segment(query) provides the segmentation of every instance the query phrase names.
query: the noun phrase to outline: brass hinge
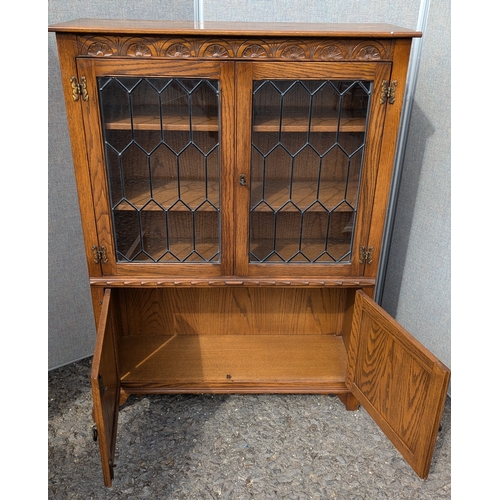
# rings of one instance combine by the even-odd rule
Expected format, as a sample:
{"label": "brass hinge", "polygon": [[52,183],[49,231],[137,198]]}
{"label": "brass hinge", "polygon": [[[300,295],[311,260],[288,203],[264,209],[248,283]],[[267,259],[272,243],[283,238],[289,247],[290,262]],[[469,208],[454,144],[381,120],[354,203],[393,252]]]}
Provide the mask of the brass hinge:
{"label": "brass hinge", "polygon": [[80,95],[84,101],[88,101],[88,94],[87,89],[86,78],[81,76],[79,84],[75,76],[71,76],[70,79],[73,95],[73,99],[75,102],[79,100]]}
{"label": "brass hinge", "polygon": [[94,263],[98,264],[100,263],[107,264],[108,262],[106,251],[106,247],[102,245],[100,249],[98,249],[98,247],[94,245],[92,248]]}
{"label": "brass hinge", "polygon": [[367,250],[364,246],[360,246],[360,264],[372,264],[373,253],[374,247],[370,246]]}
{"label": "brass hinge", "polygon": [[380,104],[384,104],[387,102],[390,104],[394,104],[395,100],[395,94],[397,83],[397,81],[393,81],[389,87],[389,83],[387,80],[383,80],[382,83],[382,89],[381,93]]}

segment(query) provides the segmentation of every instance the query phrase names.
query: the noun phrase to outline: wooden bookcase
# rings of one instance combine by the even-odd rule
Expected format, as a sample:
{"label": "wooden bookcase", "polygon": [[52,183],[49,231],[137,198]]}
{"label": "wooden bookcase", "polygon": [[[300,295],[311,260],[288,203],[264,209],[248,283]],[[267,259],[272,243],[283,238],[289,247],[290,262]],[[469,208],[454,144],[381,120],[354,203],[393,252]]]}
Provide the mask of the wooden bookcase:
{"label": "wooden bookcase", "polygon": [[427,478],[450,375],[447,368],[371,300],[376,279],[411,41],[421,33],[389,25],[207,23],[81,19],[48,27],[56,32],[97,331],[91,379],[94,403],[93,415],[98,433],[105,485],[111,485],[119,406],[129,394],[222,393],[317,393],[338,395],[350,411],[362,404],[420,476]]}

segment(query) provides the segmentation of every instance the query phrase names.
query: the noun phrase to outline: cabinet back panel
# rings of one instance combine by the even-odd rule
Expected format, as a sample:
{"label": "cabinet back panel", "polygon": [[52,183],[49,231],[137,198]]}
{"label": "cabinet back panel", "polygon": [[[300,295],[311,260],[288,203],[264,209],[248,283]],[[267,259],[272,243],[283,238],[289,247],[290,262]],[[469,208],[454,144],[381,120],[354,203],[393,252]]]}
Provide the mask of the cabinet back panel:
{"label": "cabinet back panel", "polygon": [[223,287],[219,288],[120,289],[120,300],[122,307],[124,335],[151,335],[198,334],[230,335],[239,334],[289,335],[300,334],[341,334],[346,300],[353,290],[337,288],[300,288]]}

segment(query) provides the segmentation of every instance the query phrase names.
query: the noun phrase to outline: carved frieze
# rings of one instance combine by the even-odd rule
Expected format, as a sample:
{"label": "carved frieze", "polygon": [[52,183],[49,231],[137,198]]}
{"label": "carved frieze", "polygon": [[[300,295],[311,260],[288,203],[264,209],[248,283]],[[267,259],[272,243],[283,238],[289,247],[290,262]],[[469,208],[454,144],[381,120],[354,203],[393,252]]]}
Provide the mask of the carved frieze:
{"label": "carved frieze", "polygon": [[392,55],[392,40],[331,39],[319,38],[307,39],[299,38],[292,40],[272,38],[266,39],[251,39],[225,38],[209,39],[200,37],[172,38],[157,36],[143,37],[109,36],[97,35],[89,37],[79,37],[79,51],[81,55],[97,57],[158,57],[175,59],[184,58],[223,59],[270,59],[340,61],[366,61],[389,60]]}
{"label": "carved frieze", "polygon": [[357,60],[372,61],[383,59],[381,55],[384,51],[384,46],[380,43],[372,40],[369,44],[365,43],[360,43],[353,48],[352,54],[352,58]]}
{"label": "carved frieze", "polygon": [[88,47],[86,55],[100,57],[113,56],[113,50],[109,44],[104,41],[98,41],[91,43]]}
{"label": "carved frieze", "polygon": [[302,60],[311,59],[307,44],[299,43],[294,43],[286,42],[281,44],[279,48],[276,53],[276,57],[282,59],[298,60]]}
{"label": "carved frieze", "polygon": [[271,57],[268,50],[269,46],[260,42],[249,41],[251,42],[246,42],[241,45],[237,54],[236,58],[252,58],[256,59],[261,58],[267,58]]}
{"label": "carved frieze", "polygon": [[224,40],[220,40],[212,41],[210,40],[202,45],[199,52],[197,56],[204,58],[233,58],[234,56],[233,47],[228,43]]}
{"label": "carved frieze", "polygon": [[127,54],[128,56],[137,57],[151,57],[152,55],[151,49],[148,45],[141,42],[137,42],[139,43],[134,43],[129,45],[128,47]]}

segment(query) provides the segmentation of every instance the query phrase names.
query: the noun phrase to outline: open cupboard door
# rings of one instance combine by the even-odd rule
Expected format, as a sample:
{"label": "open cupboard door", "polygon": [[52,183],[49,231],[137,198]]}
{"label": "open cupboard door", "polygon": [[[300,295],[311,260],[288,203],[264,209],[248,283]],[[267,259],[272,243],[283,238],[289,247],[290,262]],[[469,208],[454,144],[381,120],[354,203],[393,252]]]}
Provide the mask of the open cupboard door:
{"label": "open cupboard door", "polygon": [[444,405],[451,371],[443,364],[362,291],[357,291],[349,346],[346,385],[419,476],[425,480],[428,475]]}
{"label": "open cupboard door", "polygon": [[114,332],[114,302],[111,290],[106,289],[104,296],[100,321],[97,336],[91,373],[91,383],[94,407],[93,416],[97,430],[105,485],[110,487],[113,479],[113,466],[117,429],[120,385],[119,380]]}

